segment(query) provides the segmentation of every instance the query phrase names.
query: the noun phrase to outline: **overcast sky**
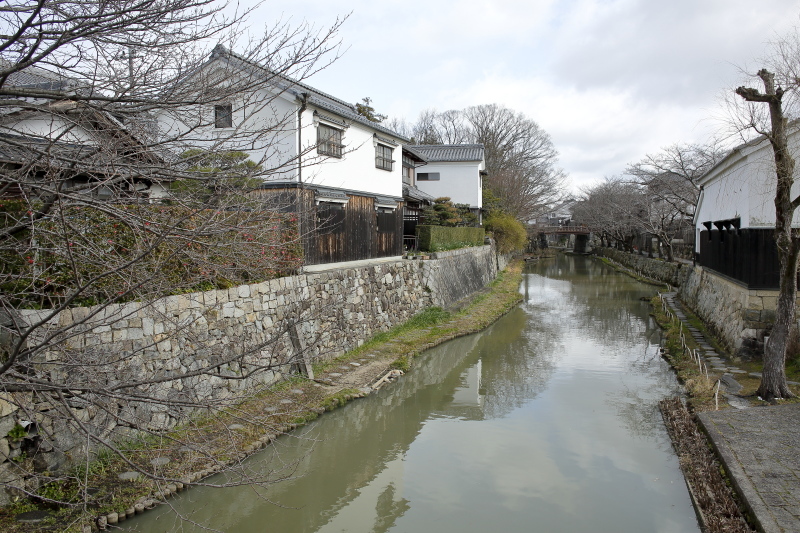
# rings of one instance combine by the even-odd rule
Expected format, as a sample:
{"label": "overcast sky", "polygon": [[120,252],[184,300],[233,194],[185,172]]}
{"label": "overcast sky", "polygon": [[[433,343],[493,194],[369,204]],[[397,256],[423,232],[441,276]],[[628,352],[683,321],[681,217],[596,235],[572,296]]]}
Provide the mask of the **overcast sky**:
{"label": "overcast sky", "polygon": [[310,0],[267,0],[251,20],[253,27],[282,18],[298,24],[304,21],[323,27],[352,11],[339,34],[346,50],[339,60],[307,81],[311,86],[353,103],[368,95],[377,111],[414,122],[422,109],[460,109],[470,105],[497,103],[524,113],[549,132],[560,155],[560,164],[569,175],[573,189],[622,172],[626,165],[668,145],[681,142],[701,142],[720,129],[720,94],[742,82],[741,67],[755,72],[768,49],[768,42],[800,25],[800,0],[471,0],[333,1]]}

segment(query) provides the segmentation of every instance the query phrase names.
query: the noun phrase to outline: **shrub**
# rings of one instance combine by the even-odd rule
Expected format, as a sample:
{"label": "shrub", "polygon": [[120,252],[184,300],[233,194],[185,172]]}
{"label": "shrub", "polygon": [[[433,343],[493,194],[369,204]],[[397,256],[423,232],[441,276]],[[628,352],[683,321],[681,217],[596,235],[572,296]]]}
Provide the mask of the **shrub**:
{"label": "shrub", "polygon": [[433,205],[428,206],[424,209],[423,216],[426,225],[451,227],[462,226],[474,226],[478,224],[478,220],[476,215],[472,213],[468,204],[453,204],[449,197],[441,197],[435,199]]}
{"label": "shrub", "polygon": [[[21,307],[49,308],[74,295],[71,305],[92,305],[113,301],[117,302],[226,287],[262,281],[292,273],[302,264],[302,246],[297,233],[296,216],[289,213],[192,209],[186,207],[148,204],[114,205],[114,213],[92,206],[65,206],[52,210],[50,216],[37,222],[33,230],[18,234],[14,246],[0,248],[0,290]],[[12,225],[30,212],[25,202],[5,200],[0,205],[0,226]]]}
{"label": "shrub", "polygon": [[487,231],[491,232],[495,240],[498,252],[505,253],[524,249],[527,242],[527,231],[523,224],[511,215],[503,213],[492,213],[484,222]]}
{"label": "shrub", "polygon": [[416,227],[419,238],[419,245],[421,250],[431,252],[441,251],[465,247],[483,245],[485,232],[483,228],[465,227],[450,227],[438,226],[420,225]]}

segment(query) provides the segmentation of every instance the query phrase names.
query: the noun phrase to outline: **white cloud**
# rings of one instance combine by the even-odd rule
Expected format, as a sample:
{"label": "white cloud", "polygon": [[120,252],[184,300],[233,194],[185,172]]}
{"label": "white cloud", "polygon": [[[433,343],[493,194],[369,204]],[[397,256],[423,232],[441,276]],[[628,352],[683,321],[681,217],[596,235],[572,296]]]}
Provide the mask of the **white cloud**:
{"label": "white cloud", "polygon": [[740,81],[737,65],[753,65],[765,54],[766,43],[799,22],[800,0],[721,0],[654,2],[647,0],[520,0],[427,2],[407,0],[401,5],[357,0],[345,6],[315,0],[272,1],[258,15],[266,21],[280,13],[298,22],[305,19],[324,27],[348,9],[354,10],[340,34],[348,50],[342,59],[310,80],[310,84],[353,103],[368,95],[378,110],[413,122],[423,108],[444,110],[484,103],[500,103],[528,115],[550,133],[561,155],[561,165],[572,175],[575,186],[623,171],[626,165],[668,144],[702,141],[713,131],[707,118],[715,112],[717,94]]}

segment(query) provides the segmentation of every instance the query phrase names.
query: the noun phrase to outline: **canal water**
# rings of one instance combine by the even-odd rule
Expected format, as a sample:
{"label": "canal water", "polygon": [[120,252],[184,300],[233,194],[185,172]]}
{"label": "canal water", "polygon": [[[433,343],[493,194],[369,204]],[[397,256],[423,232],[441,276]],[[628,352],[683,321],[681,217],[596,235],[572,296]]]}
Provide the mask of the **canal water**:
{"label": "canal water", "polygon": [[660,333],[643,298],[654,295],[654,288],[635,281],[590,258],[560,255],[527,269],[521,289],[524,302],[484,332],[455,340],[424,353],[405,377],[375,394],[326,415],[249,460],[253,468],[278,468],[282,465],[297,465],[296,476],[266,488],[191,489],[167,505],[124,523],[124,529],[143,532],[208,531],[204,527],[227,532],[523,532],[690,532],[699,530],[683,478],[657,408],[659,399],[680,393],[675,377],[658,355]]}

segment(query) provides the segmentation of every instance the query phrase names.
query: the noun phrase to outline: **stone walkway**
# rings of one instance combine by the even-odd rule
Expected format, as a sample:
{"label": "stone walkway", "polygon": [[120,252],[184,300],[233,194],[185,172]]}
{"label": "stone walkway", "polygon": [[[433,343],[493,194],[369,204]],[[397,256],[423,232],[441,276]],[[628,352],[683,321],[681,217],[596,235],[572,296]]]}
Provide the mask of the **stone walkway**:
{"label": "stone walkway", "polygon": [[[722,373],[721,380],[726,387],[728,400],[736,409],[700,413],[698,417],[731,478],[734,487],[755,520],[759,530],[765,533],[800,532],[800,403],[775,406],[751,407],[746,402],[734,400],[741,387],[734,376],[746,373],[719,355],[696,328],[686,327],[700,347],[700,351],[709,368]],[[686,316],[672,293],[662,295],[677,317],[686,324]],[[761,377],[756,372],[752,376]]]}
{"label": "stone walkway", "polygon": [[742,410],[731,409],[700,413],[699,418],[732,480],[733,485],[757,523],[759,530],[765,533],[800,532],[800,403],[774,406],[758,407]]}

